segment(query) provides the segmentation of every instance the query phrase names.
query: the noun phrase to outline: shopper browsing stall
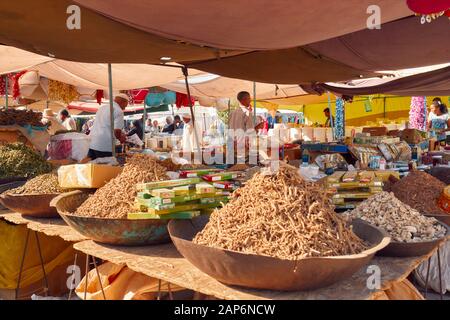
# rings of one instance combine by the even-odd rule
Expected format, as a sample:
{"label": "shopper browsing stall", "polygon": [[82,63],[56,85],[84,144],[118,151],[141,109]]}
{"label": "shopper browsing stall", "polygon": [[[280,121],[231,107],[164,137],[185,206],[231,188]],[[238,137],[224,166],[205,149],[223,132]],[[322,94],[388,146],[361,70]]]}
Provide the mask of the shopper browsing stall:
{"label": "shopper browsing stall", "polygon": [[56,117],[56,114],[50,109],[44,109],[42,119],[42,123],[46,125],[47,125],[47,130],[50,135],[54,135],[57,132],[61,131],[65,131],[66,129],[63,125],[59,123]]}
{"label": "shopper browsing stall", "polygon": [[330,109],[329,108],[325,108],[323,111],[325,116],[327,119],[324,125],[326,127],[331,127],[334,122],[334,118],[333,117],[330,113]]}
{"label": "shopper browsing stall", "polygon": [[[91,139],[90,148],[88,154],[88,158],[95,159],[101,157],[108,157],[112,156],[111,126],[110,113],[110,108],[109,104],[105,104],[100,106],[96,114],[95,121],[90,134]],[[124,144],[126,138],[122,131],[124,124],[124,111],[128,103],[128,96],[125,94],[120,94],[115,97],[113,104],[114,135],[114,137]]]}
{"label": "shopper browsing stall", "polygon": [[77,129],[76,123],[74,119],[70,116],[69,112],[65,109],[62,109],[59,114],[59,118],[63,127],[65,127],[66,130],[71,131],[76,131]]}
{"label": "shopper browsing stall", "polygon": [[[443,132],[450,128],[450,117],[446,105],[441,102],[440,99],[434,99],[431,105],[427,123],[427,129],[443,136],[445,136]],[[446,137],[439,137],[442,138]]]}
{"label": "shopper browsing stall", "polygon": [[195,137],[195,131],[194,124],[191,118],[191,114],[184,114],[183,116],[184,126],[182,138],[182,148],[183,152],[188,153],[192,152],[198,148],[197,139],[201,137],[197,129],[197,138]]}
{"label": "shopper browsing stall", "polygon": [[128,137],[132,136],[135,134],[141,139],[143,139],[143,134],[142,121],[137,119],[135,120],[133,120],[131,129],[127,134]]}
{"label": "shopper browsing stall", "polygon": [[174,124],[171,117],[169,116],[167,117],[166,118],[166,123],[163,128],[162,132],[172,134],[175,129],[174,126]]}
{"label": "shopper browsing stall", "polygon": [[179,115],[175,115],[174,120],[175,131],[176,130],[180,129],[182,130],[184,126],[184,124]]}

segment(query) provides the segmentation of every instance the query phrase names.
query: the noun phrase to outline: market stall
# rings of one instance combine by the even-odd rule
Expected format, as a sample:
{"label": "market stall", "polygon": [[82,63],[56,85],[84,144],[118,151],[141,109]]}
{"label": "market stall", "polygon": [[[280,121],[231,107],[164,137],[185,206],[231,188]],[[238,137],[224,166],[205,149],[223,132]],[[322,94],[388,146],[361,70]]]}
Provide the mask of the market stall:
{"label": "market stall", "polygon": [[[0,202],[6,209],[0,216],[0,257],[12,238],[15,255],[0,261],[0,283],[5,290],[14,290],[15,298],[26,296],[43,281],[44,295],[54,286],[68,285],[55,275],[70,264],[83,265],[84,277],[70,284],[69,300],[74,292],[82,300],[113,299],[159,299],[162,291],[172,300],[174,291],[193,290],[200,297],[227,299],[424,299],[414,285],[443,295],[450,289],[449,241],[450,193],[444,181],[449,175],[447,139],[435,139],[445,131],[434,129],[426,133],[427,98],[413,99],[410,122],[382,119],[359,126],[349,126],[345,119],[353,94],[393,93],[398,94],[449,94],[448,65],[426,73],[375,80],[401,68],[448,62],[448,48],[434,44],[447,41],[448,26],[442,18],[421,25],[403,0],[394,5],[381,0],[383,28],[375,32],[367,29],[366,1],[335,2],[308,6],[302,0],[290,10],[276,2],[262,6],[252,2],[238,7],[225,2],[214,7],[205,0],[201,9],[177,1],[178,9],[170,15],[161,15],[173,6],[157,0],[150,11],[149,4],[132,1],[115,6],[76,1],[83,9],[83,32],[68,32],[66,27],[50,17],[65,10],[70,1],[26,1],[29,10],[10,2],[0,5],[12,15],[20,17],[11,29],[8,19],[0,20],[0,41],[45,55],[41,57],[3,46],[0,53],[10,57],[0,68],[0,74],[32,68],[33,86],[47,89],[51,99],[70,103],[80,96],[77,87],[108,91],[108,105],[102,105],[105,140],[93,156],[84,157],[89,146],[54,138],[48,149],[49,160],[33,149],[32,144],[10,143],[0,146],[0,179],[4,179]],[[273,122],[253,136],[217,138],[216,131],[202,140],[208,124],[195,113],[194,95],[231,112],[231,92],[248,89],[236,106],[243,118],[256,120],[258,102],[326,93],[327,108],[325,125],[305,124],[305,112],[287,123]],[[116,152],[116,138],[123,143],[123,111],[129,102],[127,94],[113,92],[159,85],[147,94],[158,98],[154,104],[143,99],[143,121],[147,120],[147,108],[174,103],[185,108],[181,151],[177,135],[146,134],[145,123],[141,129],[143,144]],[[6,108],[0,111],[2,123],[34,130],[42,124],[41,114],[9,108],[9,95],[6,89]],[[321,29],[322,21],[303,23],[320,12],[330,18],[345,10],[353,13]],[[209,19],[195,19],[182,30],[172,21],[194,11]],[[215,19],[219,10],[234,13],[232,21],[244,21],[224,29],[224,19]],[[267,23],[260,28],[246,28],[266,19]],[[95,92],[98,104],[102,102],[103,92]],[[364,109],[372,110],[369,96]],[[30,256],[35,264],[31,268],[26,262]],[[415,50],[420,37],[423,50]],[[326,81],[356,81],[335,84]],[[90,109],[85,104],[72,109]],[[175,97],[166,88],[179,92]],[[17,81],[24,72],[13,75]],[[376,84],[367,87],[366,79]],[[38,22],[41,28],[29,28]],[[91,44],[80,49],[79,43]]]}

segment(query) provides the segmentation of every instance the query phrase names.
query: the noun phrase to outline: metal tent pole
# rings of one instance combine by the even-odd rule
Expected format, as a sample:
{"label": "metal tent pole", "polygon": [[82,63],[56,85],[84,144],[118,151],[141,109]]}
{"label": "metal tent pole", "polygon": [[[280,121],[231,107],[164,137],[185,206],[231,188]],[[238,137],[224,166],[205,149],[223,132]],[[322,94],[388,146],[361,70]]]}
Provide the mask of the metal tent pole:
{"label": "metal tent pole", "polygon": [[144,98],[143,105],[143,122],[142,120],[143,135],[142,137],[144,145],[144,150],[146,147],[146,134],[145,130],[147,117],[146,104],[145,100]]}
{"label": "metal tent pole", "polygon": [[116,155],[115,144],[114,123],[114,116],[113,112],[114,112],[113,99],[113,95],[112,74],[112,68],[111,63],[108,63],[108,72],[109,92],[109,97],[110,115],[111,135],[112,155],[114,158]]}
{"label": "metal tent pole", "polygon": [[200,145],[198,136],[195,123],[195,117],[193,107],[191,100],[191,96],[190,89],[188,81],[188,68],[184,66],[185,67],[182,67],[183,74],[185,78],[185,82],[188,99],[188,102],[190,110],[191,116],[194,132],[194,136],[196,144],[196,151],[200,151]]}
{"label": "metal tent pole", "polygon": [[9,100],[8,102],[9,97],[8,92],[8,75],[5,75],[5,109],[8,109],[8,104]]}
{"label": "metal tent pole", "polygon": [[330,124],[332,131],[332,135],[333,139],[336,139],[334,125],[332,109],[331,102],[330,92],[329,91],[327,92],[328,98],[328,108],[330,111]]}
{"label": "metal tent pole", "polygon": [[256,82],[253,82],[253,98],[254,96],[253,102],[254,108],[253,119],[255,125],[256,123],[256,107],[257,103],[256,98]]}

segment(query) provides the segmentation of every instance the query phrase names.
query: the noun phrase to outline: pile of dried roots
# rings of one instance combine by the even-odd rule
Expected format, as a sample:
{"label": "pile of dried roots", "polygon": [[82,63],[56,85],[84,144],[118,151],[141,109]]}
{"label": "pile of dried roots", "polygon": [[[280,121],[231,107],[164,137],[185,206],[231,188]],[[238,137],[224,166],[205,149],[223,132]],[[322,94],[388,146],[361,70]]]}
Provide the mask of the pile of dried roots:
{"label": "pile of dried roots", "polygon": [[147,155],[135,154],[128,159],[122,172],[115,178],[111,180],[104,186],[100,188],[81,205],[75,213],[76,215],[101,217],[106,218],[126,218],[128,214],[132,211],[134,201],[137,194],[136,188],[136,184],[141,183],[163,180],[167,180],[166,169],[157,162],[156,158]]}
{"label": "pile of dried roots", "polygon": [[209,222],[201,232],[197,234],[193,241],[198,244],[246,253],[254,254],[293,260],[314,256],[334,256],[358,253],[366,249],[365,243],[353,233],[342,218],[335,214],[326,191],[317,184],[303,180],[295,167],[282,165],[276,174],[268,175],[259,172],[242,187],[234,192],[231,201],[222,208],[213,212]]}

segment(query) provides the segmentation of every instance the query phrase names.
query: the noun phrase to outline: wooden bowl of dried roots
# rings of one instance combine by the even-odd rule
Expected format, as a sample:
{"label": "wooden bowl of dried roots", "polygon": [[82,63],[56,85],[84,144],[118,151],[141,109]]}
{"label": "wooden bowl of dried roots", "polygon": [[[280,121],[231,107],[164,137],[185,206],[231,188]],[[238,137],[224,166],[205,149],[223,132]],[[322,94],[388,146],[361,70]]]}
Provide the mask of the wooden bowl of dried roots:
{"label": "wooden bowl of dried roots", "polygon": [[266,256],[244,253],[195,244],[191,241],[204,227],[208,221],[209,216],[200,216],[191,221],[185,220],[174,220],[169,223],[169,231],[172,240],[179,252],[190,262],[199,269],[224,284],[240,286],[249,288],[285,291],[292,291],[311,290],[328,286],[351,276],[372,259],[376,252],[388,245],[390,239],[383,231],[360,220],[354,220],[352,226],[355,234],[369,244],[369,248],[357,254],[325,257],[308,257],[297,260],[282,259]]}

